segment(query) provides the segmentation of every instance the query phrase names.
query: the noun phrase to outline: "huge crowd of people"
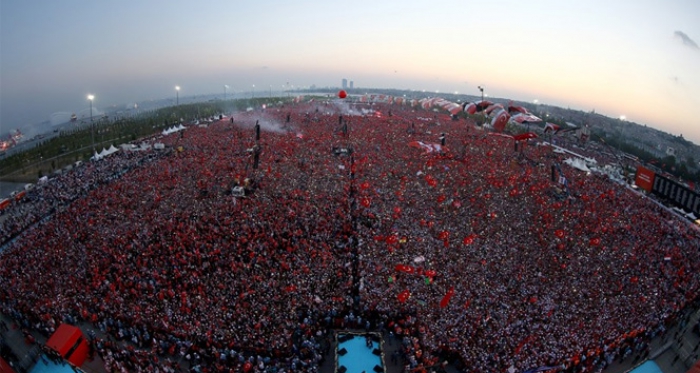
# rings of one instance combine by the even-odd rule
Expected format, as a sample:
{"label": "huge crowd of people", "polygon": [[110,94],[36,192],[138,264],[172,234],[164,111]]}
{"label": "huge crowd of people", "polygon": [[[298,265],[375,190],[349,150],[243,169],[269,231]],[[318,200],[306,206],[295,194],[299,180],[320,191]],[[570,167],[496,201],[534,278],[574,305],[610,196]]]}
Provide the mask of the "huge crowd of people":
{"label": "huge crowd of people", "polygon": [[[422,369],[450,358],[466,371],[521,371],[538,366],[558,366],[572,371],[603,367],[658,331],[700,294],[700,241],[698,233],[646,198],[597,174],[586,174],[561,164],[563,156],[534,141],[515,148],[512,141],[441,113],[380,104],[356,109],[317,102],[244,113],[159,138],[168,151],[120,152],[98,162],[91,162],[35,188],[1,225],[4,252],[0,253],[0,310],[25,326],[50,334],[61,322],[91,326],[100,332],[89,339],[109,371],[180,371],[191,368],[200,371],[315,372],[325,357],[334,329],[355,328],[390,332],[401,339],[406,370]],[[446,138],[443,148],[414,146],[437,143]],[[245,196],[231,190],[244,186]],[[255,122],[262,128],[257,141]]]}
{"label": "huge crowd of people", "polygon": [[100,185],[110,182],[123,174],[140,165],[162,155],[158,153],[151,152],[147,153],[125,152],[111,158],[109,162],[85,163],[80,162],[79,166],[73,169],[71,164],[70,172],[56,172],[50,183],[48,176],[42,178],[37,182],[38,187],[29,191],[29,198],[21,198],[15,197],[16,201],[11,208],[1,210],[2,222],[0,226],[0,247],[4,247],[26,229],[38,223],[48,216],[79,198],[83,197],[91,190]]}

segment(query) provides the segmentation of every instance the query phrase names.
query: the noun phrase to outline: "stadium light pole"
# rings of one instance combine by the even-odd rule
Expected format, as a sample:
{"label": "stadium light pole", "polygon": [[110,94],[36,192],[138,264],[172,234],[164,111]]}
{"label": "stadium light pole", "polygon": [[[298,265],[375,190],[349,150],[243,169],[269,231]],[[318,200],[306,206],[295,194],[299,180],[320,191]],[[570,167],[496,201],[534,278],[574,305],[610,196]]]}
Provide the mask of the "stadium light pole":
{"label": "stadium light pole", "polygon": [[176,106],[179,106],[179,94],[180,86],[176,86],[175,88],[176,92]]}
{"label": "stadium light pole", "polygon": [[91,132],[92,147],[93,153],[93,157],[95,153],[96,155],[95,144],[94,130],[93,111],[93,105],[94,95],[88,93],[87,98],[90,103],[90,112]]}
{"label": "stadium light pole", "polygon": [[484,117],[483,119],[485,124],[486,121],[486,118],[484,113],[483,112],[484,93],[484,87],[482,86],[478,86],[478,88],[481,92],[482,99],[480,105],[482,110],[482,114]]}

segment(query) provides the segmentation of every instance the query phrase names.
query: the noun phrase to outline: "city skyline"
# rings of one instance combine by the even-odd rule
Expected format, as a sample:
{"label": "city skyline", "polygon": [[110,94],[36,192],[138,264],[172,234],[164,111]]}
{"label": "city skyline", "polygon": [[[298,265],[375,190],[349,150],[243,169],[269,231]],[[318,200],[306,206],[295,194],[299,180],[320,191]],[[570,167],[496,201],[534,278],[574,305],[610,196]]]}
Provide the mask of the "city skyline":
{"label": "city skyline", "polygon": [[155,99],[182,97],[227,91],[231,94],[309,86],[338,86],[342,77],[358,83],[355,88],[394,88],[479,96],[478,86],[483,85],[489,96],[591,111],[647,125],[700,143],[700,126],[694,112],[700,101],[700,28],[694,15],[700,13],[700,4],[689,0],[666,3],[652,0],[609,2],[594,0],[579,5],[546,0],[529,2],[504,1],[488,4],[450,1],[393,4],[362,2],[334,4],[314,1],[229,4],[223,0],[198,3],[132,2],[105,4],[82,1],[52,2],[3,2],[0,6],[0,119],[2,131],[47,119],[53,112],[81,110],[88,106],[87,94],[94,94],[96,108]]}

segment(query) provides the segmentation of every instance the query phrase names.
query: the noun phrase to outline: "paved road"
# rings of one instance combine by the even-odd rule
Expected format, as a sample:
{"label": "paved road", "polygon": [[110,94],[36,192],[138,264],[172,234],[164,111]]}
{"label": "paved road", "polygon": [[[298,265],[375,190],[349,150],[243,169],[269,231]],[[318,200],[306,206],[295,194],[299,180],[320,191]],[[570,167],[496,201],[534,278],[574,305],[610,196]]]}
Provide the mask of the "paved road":
{"label": "paved road", "polygon": [[[664,373],[685,373],[698,361],[700,350],[700,336],[692,331],[692,326],[696,324],[700,318],[700,309],[687,314],[684,322],[671,328],[662,336],[657,337],[651,344],[651,348],[649,357],[656,362]],[[636,355],[632,355],[621,362],[617,361],[603,371],[603,373],[625,373],[641,364],[646,360],[640,359],[635,359]]]}

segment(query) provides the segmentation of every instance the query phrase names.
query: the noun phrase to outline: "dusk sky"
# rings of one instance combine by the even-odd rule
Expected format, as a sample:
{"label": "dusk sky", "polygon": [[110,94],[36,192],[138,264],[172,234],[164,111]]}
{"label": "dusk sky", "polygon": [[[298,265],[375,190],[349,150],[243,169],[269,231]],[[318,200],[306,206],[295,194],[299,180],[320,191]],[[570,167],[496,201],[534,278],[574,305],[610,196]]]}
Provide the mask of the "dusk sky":
{"label": "dusk sky", "polygon": [[175,85],[181,86],[180,97],[223,92],[225,83],[233,93],[250,92],[254,84],[259,91],[280,90],[287,83],[298,86],[339,86],[343,77],[354,81],[356,87],[410,89],[479,95],[478,85],[484,85],[489,96],[544,103],[599,113],[613,117],[625,115],[628,120],[648,125],[700,143],[700,2],[696,0],[540,1],[505,0],[497,1],[310,1],[36,1],[6,0],[0,1],[0,133],[48,119],[54,112],[78,112],[88,107],[87,94],[94,94],[96,108],[175,96]]}

